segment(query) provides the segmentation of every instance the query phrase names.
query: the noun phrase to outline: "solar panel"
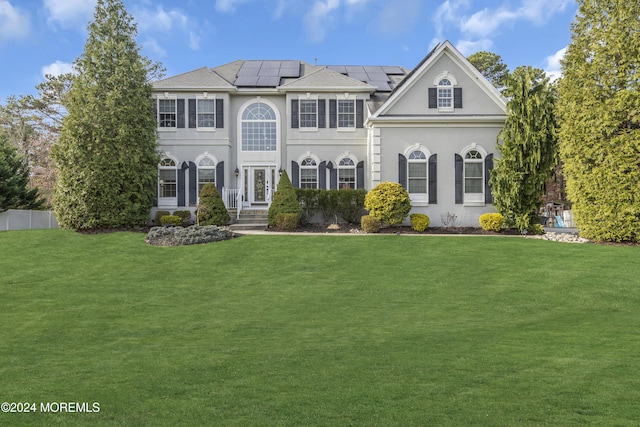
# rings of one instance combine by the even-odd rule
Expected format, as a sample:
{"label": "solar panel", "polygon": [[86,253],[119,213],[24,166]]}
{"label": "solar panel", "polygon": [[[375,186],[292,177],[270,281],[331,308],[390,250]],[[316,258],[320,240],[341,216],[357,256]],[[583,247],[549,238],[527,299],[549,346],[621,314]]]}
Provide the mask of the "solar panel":
{"label": "solar panel", "polygon": [[341,74],[347,74],[346,67],[344,66],[328,66],[327,68],[333,71],[337,72]]}
{"label": "solar panel", "polygon": [[258,80],[258,76],[239,76],[236,78],[235,85],[238,86],[255,86]]}
{"label": "solar panel", "polygon": [[274,87],[279,86],[280,82],[280,76],[260,76],[257,80],[256,86],[261,87]]}
{"label": "solar panel", "polygon": [[378,91],[384,92],[391,91],[391,87],[389,85],[387,81],[383,81],[379,80],[380,81],[368,81],[367,83],[377,88]]}
{"label": "solar panel", "polygon": [[396,66],[381,66],[382,70],[387,74],[392,75],[403,75],[405,74],[403,70],[400,67]]}

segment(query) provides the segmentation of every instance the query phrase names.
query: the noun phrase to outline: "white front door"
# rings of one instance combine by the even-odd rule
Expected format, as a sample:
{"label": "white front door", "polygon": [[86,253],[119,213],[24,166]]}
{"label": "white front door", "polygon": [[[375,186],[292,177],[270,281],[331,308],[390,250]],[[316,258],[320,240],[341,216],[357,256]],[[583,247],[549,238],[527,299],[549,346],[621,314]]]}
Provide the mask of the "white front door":
{"label": "white front door", "polygon": [[243,167],[243,174],[245,201],[244,206],[249,207],[253,206],[257,207],[264,206],[268,206],[272,198],[275,185],[276,170],[275,166],[270,165],[268,166],[247,166]]}

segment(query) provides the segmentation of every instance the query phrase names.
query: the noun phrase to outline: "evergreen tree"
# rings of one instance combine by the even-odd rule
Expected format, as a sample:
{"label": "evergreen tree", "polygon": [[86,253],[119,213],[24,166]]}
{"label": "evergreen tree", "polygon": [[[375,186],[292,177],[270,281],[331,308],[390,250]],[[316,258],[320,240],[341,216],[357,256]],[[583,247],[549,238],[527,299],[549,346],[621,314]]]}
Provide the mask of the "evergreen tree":
{"label": "evergreen tree", "polygon": [[80,229],[128,227],[147,223],[155,193],[158,165],[156,122],[153,112],[152,89],[150,79],[160,74],[160,67],[141,55],[135,40],[137,29],[121,0],[98,0],[83,53],[74,63],[76,74],[65,100],[66,114],[58,144],[54,148],[53,155],[59,169],[54,201],[55,210],[59,224],[67,228]]}
{"label": "evergreen tree", "polygon": [[472,54],[467,58],[475,68],[497,88],[501,90],[506,87],[509,71],[507,65],[503,63],[501,56],[491,52],[483,51]]}
{"label": "evergreen tree", "polygon": [[538,218],[538,210],[542,202],[541,198],[545,191],[545,182],[550,178],[557,163],[557,150],[556,125],[554,111],[556,92],[542,70],[529,67],[519,67],[508,77],[505,94],[510,100],[507,105],[508,116],[503,129],[498,136],[498,147],[501,153],[501,158],[497,159],[490,179],[495,206],[505,218],[506,225],[510,227],[516,226],[521,231],[525,229],[532,230]]}
{"label": "evergreen tree", "polygon": [[29,189],[29,170],[26,164],[18,154],[15,147],[9,144],[7,136],[0,132],[0,213],[9,209],[39,209],[45,201],[39,198],[37,188]]}
{"label": "evergreen tree", "polygon": [[286,171],[282,171],[278,185],[274,194],[273,199],[268,211],[268,225],[272,227],[276,226],[276,218],[279,213],[289,213],[296,214],[299,222],[302,215],[302,208],[299,204],[295,190],[290,180]]}
{"label": "evergreen tree", "polygon": [[596,240],[613,241],[640,241],[640,5],[638,1],[579,0],[579,11],[572,25],[572,39],[563,61],[563,76],[559,85],[560,156],[563,162],[568,197],[572,202],[573,215],[582,236]]}
{"label": "evergreen tree", "polygon": [[229,224],[231,218],[217,189],[213,184],[205,184],[202,188],[199,195],[200,203],[198,207],[198,225],[204,226],[207,225],[215,225],[220,226]]}

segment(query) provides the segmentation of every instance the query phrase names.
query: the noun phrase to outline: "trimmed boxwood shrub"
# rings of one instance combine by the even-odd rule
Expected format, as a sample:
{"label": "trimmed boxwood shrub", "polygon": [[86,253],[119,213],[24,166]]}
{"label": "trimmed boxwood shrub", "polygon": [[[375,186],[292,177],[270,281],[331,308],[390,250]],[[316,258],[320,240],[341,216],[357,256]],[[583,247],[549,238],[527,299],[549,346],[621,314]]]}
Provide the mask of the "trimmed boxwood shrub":
{"label": "trimmed boxwood shrub", "polygon": [[174,215],[166,215],[161,217],[161,221],[160,222],[162,226],[182,226],[183,221],[181,217]]}
{"label": "trimmed boxwood shrub", "polygon": [[363,215],[361,218],[361,226],[363,230],[367,233],[377,233],[381,226],[381,222],[378,218],[368,215]]}
{"label": "trimmed boxwood shrub", "polygon": [[286,171],[283,171],[275,193],[274,194],[273,199],[268,211],[268,225],[271,227],[277,226],[276,221],[277,215],[283,213],[297,214],[296,223],[296,227],[299,222],[302,215],[302,208],[298,201],[295,190],[291,183]]}
{"label": "trimmed boxwood shrub", "polygon": [[299,222],[299,218],[298,214],[294,213],[278,213],[276,216],[276,226],[278,229],[286,231],[295,230]]}
{"label": "trimmed boxwood shrub", "polygon": [[173,212],[173,215],[177,216],[181,218],[182,218],[183,223],[181,225],[186,226],[190,225],[191,221],[192,215],[191,211],[187,210],[177,210]]}
{"label": "trimmed boxwood shrub", "polygon": [[401,224],[408,215],[411,209],[409,194],[400,184],[392,182],[381,182],[365,196],[365,208],[369,211],[369,215],[376,217],[390,225]]}
{"label": "trimmed boxwood shrub", "polygon": [[309,223],[313,217],[319,210],[319,193],[324,190],[314,189],[306,189],[296,188],[295,191],[298,202],[302,209],[302,214],[301,221],[304,223]]}
{"label": "trimmed boxwood shrub", "polygon": [[337,206],[338,214],[343,220],[349,223],[359,223],[364,209],[364,202],[366,195],[366,191],[362,189],[344,189],[340,190],[330,190],[333,191],[337,191],[337,199],[338,203]]}
{"label": "trimmed boxwood shrub", "polygon": [[228,224],[231,219],[220,195],[216,187],[212,184],[205,184],[200,191],[200,203],[197,210],[198,220],[198,225],[202,226],[211,225],[217,225],[219,226]]}
{"label": "trimmed boxwood shrub", "polygon": [[168,211],[164,210],[158,210],[157,212],[156,210],[155,216],[154,225],[159,226],[161,225],[161,218],[164,216],[170,215],[172,214]]}
{"label": "trimmed boxwood shrub", "polygon": [[483,230],[488,231],[493,231],[497,232],[501,230],[503,226],[505,218],[502,214],[498,213],[486,213],[481,215],[479,219],[480,224]]}
{"label": "trimmed boxwood shrub", "polygon": [[410,220],[413,230],[419,232],[424,232],[428,227],[430,223],[430,219],[427,215],[419,213],[415,213],[410,215]]}

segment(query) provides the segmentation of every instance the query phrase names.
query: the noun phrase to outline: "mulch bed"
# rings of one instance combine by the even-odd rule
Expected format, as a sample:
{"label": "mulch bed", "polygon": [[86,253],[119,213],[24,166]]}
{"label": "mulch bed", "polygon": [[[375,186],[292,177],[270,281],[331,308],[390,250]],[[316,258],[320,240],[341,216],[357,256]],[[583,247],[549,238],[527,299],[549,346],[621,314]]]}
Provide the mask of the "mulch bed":
{"label": "mulch bed", "polygon": [[[520,235],[517,229],[506,229],[500,232],[486,231],[479,227],[429,227],[423,232],[416,232],[409,226],[396,226],[394,227],[384,227],[379,230],[378,234],[410,234],[447,235]],[[358,224],[341,225],[340,229],[336,230],[328,229],[327,226],[315,225],[307,225],[296,228],[293,232],[306,233],[364,233]],[[269,231],[279,231],[278,229],[270,228]]]}

